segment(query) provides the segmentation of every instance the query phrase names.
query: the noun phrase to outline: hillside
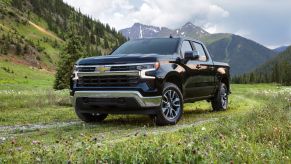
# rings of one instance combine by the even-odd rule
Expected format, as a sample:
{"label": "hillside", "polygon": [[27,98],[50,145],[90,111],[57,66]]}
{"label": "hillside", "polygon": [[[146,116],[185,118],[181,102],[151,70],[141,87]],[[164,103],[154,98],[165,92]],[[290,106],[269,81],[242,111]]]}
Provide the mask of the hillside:
{"label": "hillside", "polygon": [[15,63],[15,62],[39,68],[44,68],[53,71],[58,61],[60,52],[61,52],[67,40],[67,36],[71,33],[81,36],[82,40],[82,44],[87,53],[83,56],[89,56],[105,54],[111,51],[111,49],[126,41],[124,37],[114,29],[81,13],[63,2],[62,0],[51,0],[49,3],[45,0],[2,0],[0,3],[0,61],[5,59]]}
{"label": "hillside", "polygon": [[257,68],[253,71],[249,73],[241,75],[241,76],[234,77],[233,81],[237,83],[268,83],[273,82],[280,83],[286,85],[291,85],[291,46],[286,49],[286,50]]}
{"label": "hillside", "polygon": [[[254,69],[258,66],[267,61],[275,55],[273,51],[253,41],[237,35],[229,34],[214,34],[202,40],[206,40],[206,43],[209,42],[207,46],[210,53],[213,57],[214,60],[226,62],[230,64],[231,68],[231,73],[235,75],[245,73],[250,71]],[[212,39],[214,41],[208,41]]]}
{"label": "hillside", "polygon": [[224,62],[228,62],[231,67],[231,74],[234,75],[242,74],[250,71],[256,68],[257,66],[262,64],[274,56],[275,54],[273,51],[251,40],[247,39],[243,37],[232,34],[225,34],[221,33],[217,34],[210,34],[204,30],[200,27],[194,25],[190,22],[189,22],[177,29],[173,30],[166,27],[159,27],[143,25],[139,23],[135,23],[132,27],[121,30],[120,31],[124,36],[128,38],[133,39],[144,37],[167,37],[171,35],[176,36],[182,36],[191,37],[203,41],[207,46],[214,60]]}
{"label": "hillside", "polygon": [[275,51],[273,52],[279,53],[283,52],[290,46],[282,46],[278,47],[272,50]]}
{"label": "hillside", "polygon": [[275,57],[267,62],[256,69],[256,71],[261,72],[271,72],[271,69],[274,68],[275,65],[283,65],[281,64],[286,63],[291,64],[291,46],[287,48],[286,49],[286,50],[279,54]]}

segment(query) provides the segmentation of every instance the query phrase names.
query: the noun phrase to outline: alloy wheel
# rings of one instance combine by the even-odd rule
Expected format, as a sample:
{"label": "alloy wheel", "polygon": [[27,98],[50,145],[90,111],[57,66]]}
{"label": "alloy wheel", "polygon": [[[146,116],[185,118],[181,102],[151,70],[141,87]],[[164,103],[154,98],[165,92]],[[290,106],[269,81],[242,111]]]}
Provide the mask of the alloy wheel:
{"label": "alloy wheel", "polygon": [[175,90],[169,89],[163,94],[162,99],[162,109],[163,113],[167,119],[171,120],[176,118],[178,116],[181,109],[181,100],[178,94]]}

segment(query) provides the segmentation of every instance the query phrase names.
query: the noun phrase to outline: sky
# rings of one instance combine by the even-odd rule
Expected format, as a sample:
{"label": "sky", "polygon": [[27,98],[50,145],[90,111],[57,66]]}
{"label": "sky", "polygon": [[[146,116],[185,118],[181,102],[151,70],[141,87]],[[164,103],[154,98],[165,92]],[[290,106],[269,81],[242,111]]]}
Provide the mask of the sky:
{"label": "sky", "polygon": [[233,33],[253,40],[270,48],[274,48],[285,45],[291,45],[291,0],[63,0],[68,4],[78,9],[83,13],[101,21],[103,23],[107,23],[118,30],[132,26],[136,22],[148,25],[160,26],[168,27],[174,29],[180,27],[189,21],[198,26],[200,26],[210,33]]}

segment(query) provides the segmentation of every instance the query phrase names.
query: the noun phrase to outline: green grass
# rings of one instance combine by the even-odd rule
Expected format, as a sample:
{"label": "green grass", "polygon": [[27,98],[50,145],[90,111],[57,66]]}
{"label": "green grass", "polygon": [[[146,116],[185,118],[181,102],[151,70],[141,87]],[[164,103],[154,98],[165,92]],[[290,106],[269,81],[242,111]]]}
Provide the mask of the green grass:
{"label": "green grass", "polygon": [[24,65],[15,64],[9,61],[0,60],[0,91],[4,90],[9,92],[10,91],[17,92],[23,90],[33,90],[38,88],[43,89],[48,88],[52,88],[53,80],[54,82],[54,75],[50,72],[44,71],[46,70],[40,70],[36,68],[30,67],[28,67]]}
{"label": "green grass", "polygon": [[[68,106],[69,101],[65,100],[67,91],[57,92],[46,89],[49,93],[38,91],[23,91],[24,97],[37,97],[47,102],[36,101],[30,103],[25,99],[15,98],[15,93],[6,98],[7,103],[12,99],[19,99],[18,105],[11,102],[1,109],[1,125],[48,124],[54,124],[56,127],[10,131],[5,133],[0,131],[0,145],[0,163],[31,162],[49,162],[56,163],[72,161],[81,163],[101,161],[109,163],[114,162],[121,163],[190,163],[194,162],[213,163],[233,162],[237,163],[246,162],[251,163],[256,162],[289,163],[291,155],[291,136],[290,132],[291,124],[290,100],[291,102],[290,88],[267,84],[258,85],[232,85],[233,93],[230,97],[230,105],[229,110],[220,112],[212,112],[208,102],[200,102],[192,104],[185,104],[185,112],[182,119],[176,126],[156,127],[148,116],[124,115],[111,115],[103,123],[95,124],[86,124],[78,121],[72,108]],[[58,122],[72,122],[76,122],[67,126],[58,126]],[[205,120],[211,121],[195,125],[195,123]],[[50,97],[57,97],[50,100]]]}

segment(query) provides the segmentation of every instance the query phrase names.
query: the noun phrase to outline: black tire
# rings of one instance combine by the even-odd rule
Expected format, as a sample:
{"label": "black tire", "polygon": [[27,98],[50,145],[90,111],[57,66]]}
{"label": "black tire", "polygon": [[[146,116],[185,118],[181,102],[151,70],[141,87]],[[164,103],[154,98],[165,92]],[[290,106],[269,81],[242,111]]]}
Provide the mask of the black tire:
{"label": "black tire", "polygon": [[85,122],[90,123],[97,122],[101,122],[109,115],[107,114],[90,113],[83,113],[80,111],[80,107],[76,106],[75,109],[76,115],[77,113],[78,118]]}
{"label": "black tire", "polygon": [[158,125],[175,125],[180,119],[182,115],[183,111],[183,98],[182,94],[180,90],[175,84],[166,82],[168,83],[165,83],[163,88],[161,104],[158,112],[155,119],[155,123]]}
{"label": "black tire", "polygon": [[214,98],[213,98],[211,102],[213,110],[215,111],[219,111],[226,110],[228,106],[228,90],[227,86],[223,83],[220,83],[219,88],[218,88]]}

